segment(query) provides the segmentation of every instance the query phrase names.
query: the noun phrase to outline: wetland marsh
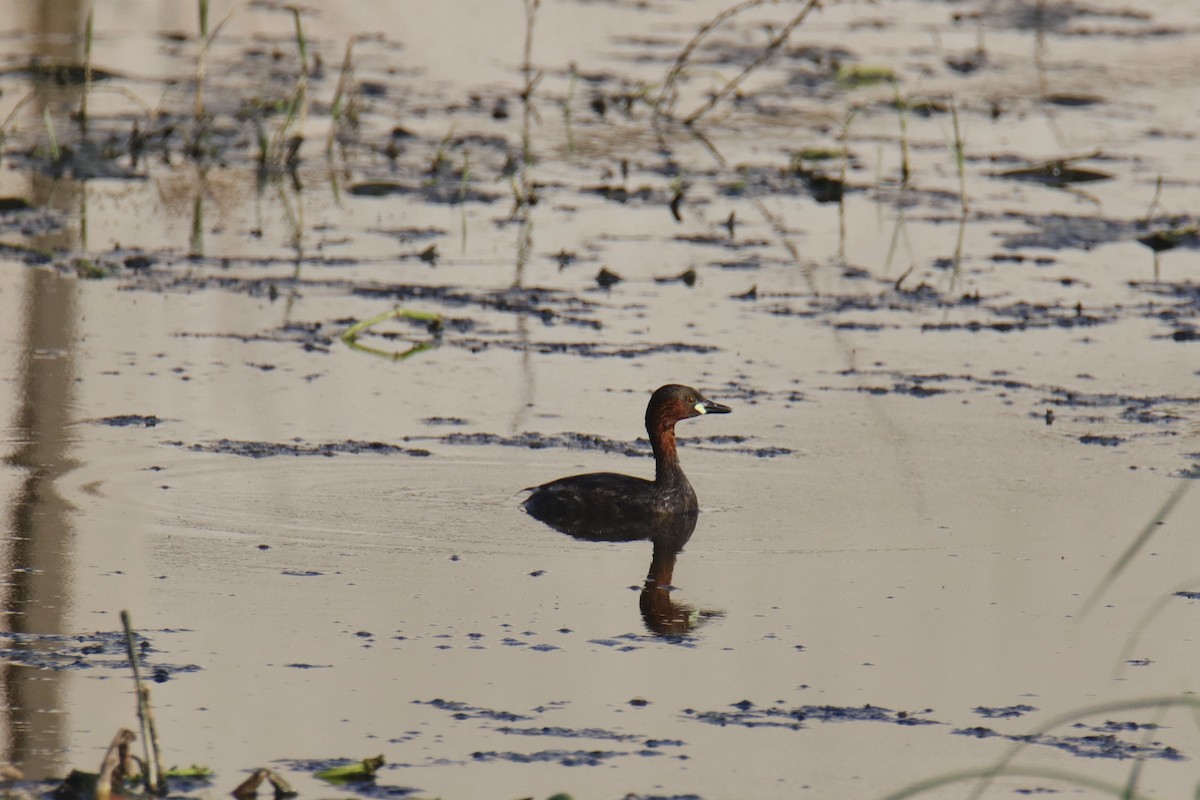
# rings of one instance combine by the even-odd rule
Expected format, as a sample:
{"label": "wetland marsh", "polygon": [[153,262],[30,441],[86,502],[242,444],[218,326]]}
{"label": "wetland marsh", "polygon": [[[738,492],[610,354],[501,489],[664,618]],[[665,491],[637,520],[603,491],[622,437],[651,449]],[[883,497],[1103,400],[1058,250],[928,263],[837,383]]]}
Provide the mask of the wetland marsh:
{"label": "wetland marsh", "polygon": [[[0,369],[3,428],[5,756],[36,793],[76,769],[96,770],[116,729],[137,726],[119,611],[133,615],[167,764],[208,766],[209,783],[172,785],[174,794],[224,794],[261,766],[278,772],[304,796],[649,798],[884,797],[914,783],[992,767],[1022,747],[984,796],[1071,790],[1098,797],[1136,772],[1139,797],[1182,797],[1200,784],[1200,734],[1195,721],[1200,450],[1200,111],[1197,3],[884,1],[875,3],[561,2],[212,3],[202,24],[194,3],[96,3],[18,3],[0,23]],[[654,473],[641,418],[651,390],[672,381],[692,385],[734,412],[680,430],[680,457],[700,501],[666,594],[643,590],[651,543],[576,541],[522,514],[520,489],[576,472]],[[382,753],[385,762],[371,783],[329,786],[317,771]],[[973,784],[958,782],[920,796],[965,797]]]}

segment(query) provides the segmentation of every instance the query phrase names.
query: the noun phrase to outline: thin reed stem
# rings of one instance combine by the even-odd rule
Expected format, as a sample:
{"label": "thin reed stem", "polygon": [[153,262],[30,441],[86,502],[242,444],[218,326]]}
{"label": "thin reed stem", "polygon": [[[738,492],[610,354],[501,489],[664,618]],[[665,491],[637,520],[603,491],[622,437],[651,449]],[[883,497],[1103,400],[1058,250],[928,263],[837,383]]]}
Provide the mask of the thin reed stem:
{"label": "thin reed stem", "polygon": [[969,206],[966,189],[964,143],[961,132],[956,100],[952,97],[950,103],[950,107],[954,138],[953,149],[960,187],[960,202],[962,211],[965,216],[969,212]]}
{"label": "thin reed stem", "polygon": [[85,28],[84,45],[84,84],[80,107],[79,121],[81,133],[86,134],[89,122],[88,100],[92,83],[92,58],[94,34],[94,7],[89,7]]}

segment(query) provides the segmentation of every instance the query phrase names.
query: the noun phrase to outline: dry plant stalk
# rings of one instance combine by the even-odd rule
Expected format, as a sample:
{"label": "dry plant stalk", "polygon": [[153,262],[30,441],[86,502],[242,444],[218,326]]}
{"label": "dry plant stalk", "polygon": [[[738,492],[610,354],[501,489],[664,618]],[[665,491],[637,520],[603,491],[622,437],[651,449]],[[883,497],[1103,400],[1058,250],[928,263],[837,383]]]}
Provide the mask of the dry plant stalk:
{"label": "dry plant stalk", "polygon": [[257,769],[230,793],[237,798],[248,798],[255,797],[259,788],[267,776],[268,770],[261,768]]}
{"label": "dry plant stalk", "polygon": [[110,744],[102,762],[96,782],[95,789],[95,800],[110,800],[114,784],[120,789],[127,777],[126,766],[129,756],[128,746],[136,739],[136,735],[127,729],[120,729],[114,737]]}
{"label": "dry plant stalk", "polygon": [[[820,0],[807,0],[799,12],[783,26],[779,33],[773,36],[754,61],[717,91],[703,104],[682,120],[684,125],[691,126],[737,88],[749,75],[770,59],[788,39],[792,31],[806,20],[809,13],[820,6]],[[654,116],[669,115],[664,109],[669,100],[673,102],[675,86],[692,53],[703,38],[729,19],[747,10],[776,0],[747,0],[723,11],[701,27],[680,53],[664,79],[663,85],[654,108]]]}
{"label": "dry plant stalk", "polygon": [[128,658],[134,678],[139,721],[142,733],[145,756],[145,785],[147,790],[153,794],[164,795],[166,790],[156,729],[149,694],[149,688],[144,685],[141,679],[129,614],[126,610],[122,610],[121,618],[125,633]]}
{"label": "dry plant stalk", "polygon": [[239,800],[248,800],[255,797],[264,780],[269,781],[273,788],[275,797],[279,800],[296,796],[298,794],[283,777],[271,770],[263,768],[258,768],[245,780],[235,788],[231,794]]}

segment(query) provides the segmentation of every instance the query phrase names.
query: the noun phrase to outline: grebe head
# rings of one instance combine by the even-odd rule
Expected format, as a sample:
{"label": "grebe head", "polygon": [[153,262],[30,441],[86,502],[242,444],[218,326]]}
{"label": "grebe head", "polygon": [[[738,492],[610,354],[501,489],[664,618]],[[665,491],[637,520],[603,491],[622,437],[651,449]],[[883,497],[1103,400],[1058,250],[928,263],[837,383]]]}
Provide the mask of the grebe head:
{"label": "grebe head", "polygon": [[654,391],[647,408],[647,427],[656,422],[657,426],[672,426],[677,421],[711,413],[731,413],[731,408],[709,400],[694,388],[678,384],[667,384]]}

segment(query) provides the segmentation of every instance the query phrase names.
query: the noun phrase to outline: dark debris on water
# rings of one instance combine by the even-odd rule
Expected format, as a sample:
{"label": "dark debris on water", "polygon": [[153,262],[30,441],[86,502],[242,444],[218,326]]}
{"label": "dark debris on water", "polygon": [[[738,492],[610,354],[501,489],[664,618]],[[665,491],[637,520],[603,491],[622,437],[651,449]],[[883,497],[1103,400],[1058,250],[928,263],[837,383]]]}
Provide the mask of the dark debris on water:
{"label": "dark debris on water", "polygon": [[1084,444],[1098,445],[1108,447],[1115,447],[1126,442],[1122,437],[1113,435],[1099,435],[1087,434],[1079,437],[1079,441]]}
{"label": "dark debris on water", "polygon": [[405,798],[422,792],[420,788],[405,786],[387,785],[378,783],[374,780],[367,781],[357,781],[341,784],[337,787],[339,791],[348,792],[361,797],[383,800],[390,798]]}
{"label": "dark debris on water", "polygon": [[[437,441],[444,444],[461,445],[493,445],[534,449],[560,448],[585,451],[597,451],[634,457],[650,457],[652,453],[648,440],[640,438],[633,442],[624,442],[596,435],[573,432],[558,434],[546,434],[525,432],[513,436],[485,433],[453,433],[438,437],[406,437],[406,441]],[[727,452],[740,453],[762,458],[790,455],[793,451],[787,448],[775,447],[727,446],[731,444],[742,445],[749,440],[747,436],[681,438],[678,443],[681,447],[696,446]]]}
{"label": "dark debris on water", "polygon": [[[1045,421],[1048,409],[1075,409],[1091,412],[1077,420],[1094,430],[1082,430],[1074,436],[1081,444],[1116,447],[1143,434],[1119,426],[1155,426],[1155,435],[1178,433],[1172,426],[1178,426],[1190,417],[1180,410],[1200,406],[1200,397],[1173,395],[1137,395],[1086,391],[1060,386],[1030,383],[1013,379],[1001,373],[990,376],[963,374],[921,374],[882,370],[842,370],[838,375],[859,379],[846,390],[876,394],[899,393],[917,397],[931,397],[943,392],[992,391],[1005,399],[1019,393],[1035,393],[1037,411],[1031,417]],[[1111,433],[1093,432],[1098,425],[1110,425],[1120,431]],[[1066,414],[1052,412],[1051,420],[1067,420]],[[1194,475],[1180,474],[1184,477],[1200,477],[1200,463]],[[889,383],[882,383],[878,378],[887,378]]]}
{"label": "dark debris on water", "polygon": [[1037,710],[1035,707],[1023,704],[1004,707],[986,707],[980,706],[973,709],[974,713],[987,718],[998,719],[1019,717]]}
{"label": "dark debris on water", "polygon": [[504,722],[517,722],[533,720],[534,716],[473,706],[464,702],[438,698],[426,701],[418,700],[411,701],[415,704],[428,706],[451,713],[454,719],[463,720],[472,718],[493,720]]}
{"label": "dark debris on water", "polygon": [[[188,444],[181,441],[169,441],[165,444],[186,448],[193,452],[218,453],[259,459],[285,456],[392,455],[427,457],[433,455],[429,449],[375,441],[347,440],[335,442],[307,442],[298,438],[288,442],[270,442],[226,439]],[[561,448],[570,450],[595,451],[632,457],[650,457],[652,453],[648,440],[640,438],[632,442],[619,441],[596,435],[573,432],[550,434],[526,432],[510,436],[481,432],[453,432],[438,436],[405,436],[404,443],[433,442],[448,445],[500,446],[533,449]],[[793,450],[775,446],[756,447],[744,444],[750,440],[743,436],[680,440],[680,446],[695,446],[720,452],[745,454],[760,458],[770,458],[791,455]]]}
{"label": "dark debris on water", "polygon": [[150,428],[155,427],[163,421],[154,415],[128,414],[119,415],[102,418],[95,420],[96,423],[113,427],[141,427]]}
{"label": "dark debris on water", "polygon": [[508,726],[495,728],[498,733],[510,735],[524,736],[598,739],[622,742],[635,741],[642,737],[631,734],[624,734],[597,728],[570,728],[551,726],[516,728]]}
{"label": "dark debris on water", "polygon": [[749,701],[744,700],[732,705],[733,711],[696,711],[690,708],[683,712],[686,717],[702,722],[723,727],[732,725],[750,728],[761,727],[774,727],[798,730],[804,728],[806,722],[883,722],[905,726],[943,724],[923,716],[932,712],[928,708],[919,712],[896,711],[868,704],[860,707],[849,707],[825,705],[809,705],[794,707],[779,705],[760,707]]}
{"label": "dark debris on water", "polygon": [[[227,454],[255,458],[263,458],[281,456],[322,456],[329,457],[345,454],[356,454],[405,455],[419,457],[429,456],[431,451],[421,448],[408,448],[386,443],[349,440],[340,442],[306,443],[298,439],[288,443],[279,443],[221,439],[215,442],[197,443],[186,446],[190,451]],[[178,446],[184,446],[183,442],[171,442]]]}
{"label": "dark debris on water", "polygon": [[533,342],[513,340],[509,341],[494,339],[463,339],[451,340],[447,344],[478,352],[494,348],[549,355],[557,354],[577,356],[584,358],[619,358],[630,359],[656,355],[684,353],[702,355],[717,352],[718,348],[712,346],[673,342],[639,345],[615,345],[596,342],[557,342],[551,341]]}
{"label": "dark debris on water", "polygon": [[[97,668],[125,670],[129,668],[125,633],[120,631],[73,635],[0,632],[0,663],[54,671],[71,671]],[[150,663],[147,657],[157,651],[148,639],[139,636],[138,650],[140,667],[156,682],[166,682],[176,675],[200,670],[200,666]]]}
{"label": "dark debris on water", "polygon": [[649,445],[640,441],[633,443],[623,442],[591,434],[576,433],[546,434],[525,432],[513,436],[485,433],[453,433],[435,438],[444,444],[467,445],[493,445],[534,449],[560,448],[584,451],[597,451],[634,457],[651,455]]}
{"label": "dark debris on water", "polygon": [[988,727],[978,726],[951,731],[956,735],[978,738],[998,738],[1013,742],[1050,747],[1084,758],[1131,759],[1157,758],[1172,761],[1184,761],[1184,756],[1176,749],[1158,742],[1132,743],[1121,739],[1112,733],[1095,733],[1078,736],[1057,736],[1046,733],[1038,734],[1002,734]]}
{"label": "dark debris on water", "polygon": [[[526,753],[511,751],[477,751],[470,755],[477,762],[501,761],[522,764],[541,763],[556,763],[563,766],[598,766],[617,758],[632,756],[653,757],[667,754],[657,749],[649,747],[634,751],[600,750],[569,750],[553,749]],[[676,756],[681,759],[687,756]]]}
{"label": "dark debris on water", "polygon": [[1094,215],[1040,214],[1026,214],[1014,211],[1006,213],[1005,218],[1023,221],[1030,230],[1008,235],[1002,241],[1002,247],[1013,250],[1032,248],[1055,250],[1072,249],[1090,250],[1101,245],[1121,241],[1134,241],[1144,239],[1156,230],[1188,232],[1173,236],[1172,246],[1200,247],[1200,237],[1191,233],[1189,226],[1196,224],[1194,219],[1175,217],[1146,221],[1099,217]]}
{"label": "dark debris on water", "polygon": [[350,195],[361,197],[385,197],[397,195],[415,195],[430,203],[455,205],[469,202],[489,204],[499,199],[500,195],[493,192],[487,192],[462,183],[461,179],[451,179],[408,184],[392,181],[369,181],[353,184],[347,190]]}
{"label": "dark debris on water", "polygon": [[545,324],[558,323],[571,324],[598,329],[601,323],[585,316],[595,310],[596,304],[571,293],[553,289],[511,287],[499,290],[485,291],[445,285],[394,284],[390,285],[363,286],[359,285],[351,287],[351,294],[365,297],[389,299],[399,302],[418,300],[453,306],[473,306],[497,312],[526,314],[539,318]]}

